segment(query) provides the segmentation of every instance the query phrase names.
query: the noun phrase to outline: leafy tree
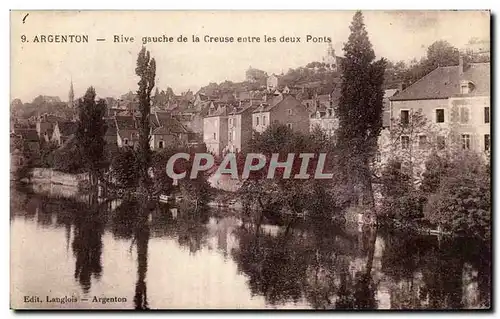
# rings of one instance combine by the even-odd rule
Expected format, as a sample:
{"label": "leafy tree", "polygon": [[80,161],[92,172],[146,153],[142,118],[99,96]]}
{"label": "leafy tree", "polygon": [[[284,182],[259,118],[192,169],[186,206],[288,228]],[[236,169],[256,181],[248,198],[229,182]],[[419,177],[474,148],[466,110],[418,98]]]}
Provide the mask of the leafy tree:
{"label": "leafy tree", "polygon": [[487,166],[479,155],[469,152],[460,152],[454,154],[450,162],[444,176],[441,176],[441,180],[436,193],[430,197],[426,212],[426,218],[433,223],[441,225],[444,229],[457,234],[485,239],[489,239],[491,235],[491,193],[490,176],[488,172]]}
{"label": "leafy tree", "polygon": [[111,163],[111,173],[115,181],[116,185],[120,188],[128,189],[130,190],[138,187],[139,175],[137,159],[137,153],[131,148],[127,147],[119,150],[115,153],[113,155]]}
{"label": "leafy tree", "polygon": [[82,161],[89,174],[90,183],[92,187],[97,187],[98,179],[103,168],[104,164],[104,147],[106,143],[104,137],[107,128],[103,117],[106,111],[106,105],[105,100],[101,99],[96,102],[96,95],[94,87],[89,87],[86,92],[83,98],[78,101],[78,105],[79,115],[77,123],[77,128],[75,136],[78,147],[82,156]]}
{"label": "leafy tree", "polygon": [[413,110],[409,111],[407,120],[396,118],[391,119],[391,125],[389,144],[382,148],[389,150],[391,157],[393,157],[401,163],[406,174],[410,177],[410,181],[412,185],[417,185],[421,179],[421,175],[423,172],[425,161],[431,152],[438,150],[435,142],[438,135],[445,135],[447,132],[443,129],[432,124],[423,113],[421,109],[415,111]]}
{"label": "leafy tree", "polygon": [[435,152],[433,152],[426,161],[425,166],[425,170],[423,174],[423,178],[421,186],[421,190],[425,193],[430,194],[437,192],[441,182],[442,177],[445,176],[449,165],[448,160]]}
{"label": "leafy tree", "polygon": [[345,159],[342,166],[347,177],[350,181],[350,185],[360,185],[363,196],[363,204],[374,207],[374,202],[370,166],[370,162],[377,149],[377,140],[382,128],[383,96],[382,84],[383,84],[386,61],[382,59],[375,62],[375,55],[364,24],[362,13],[358,11],[354,16],[350,29],[351,33],[344,48],[345,56],[343,63],[343,80],[341,88],[341,96],[336,111],[339,117],[338,144],[345,154]]}
{"label": "leafy tree", "polygon": [[257,82],[263,84],[266,82],[267,77],[267,73],[264,71],[255,68],[251,68],[251,66],[246,72],[245,74],[246,78],[247,81],[252,82]]}
{"label": "leafy tree", "polygon": [[58,148],[58,147],[55,143],[51,142],[47,142],[46,143],[44,139],[41,139],[40,146],[40,163],[41,167],[48,168],[52,168],[54,165],[54,153]]}
{"label": "leafy tree", "polygon": [[390,222],[394,219],[404,222],[408,222],[416,218],[422,217],[421,196],[412,183],[411,177],[402,171],[401,163],[396,161],[392,160],[386,166],[382,172],[380,182],[382,186],[381,190],[382,200],[382,207],[378,216],[380,218],[386,222]]}
{"label": "leafy tree", "polygon": [[79,147],[74,140],[71,140],[62,147],[56,150],[53,155],[54,165],[54,169],[63,172],[73,174],[83,173],[85,171],[83,159],[83,156]]}
{"label": "leafy tree", "polygon": [[141,195],[148,195],[149,193],[151,182],[148,171],[151,163],[151,152],[149,140],[150,138],[150,125],[149,118],[151,107],[151,93],[155,85],[156,67],[155,59],[150,57],[150,52],[143,47],[139,53],[137,60],[137,65],[135,70],[136,74],[140,79],[138,83],[139,87],[137,93],[139,101],[139,110],[140,114],[139,121],[138,161],[139,179],[139,191]]}

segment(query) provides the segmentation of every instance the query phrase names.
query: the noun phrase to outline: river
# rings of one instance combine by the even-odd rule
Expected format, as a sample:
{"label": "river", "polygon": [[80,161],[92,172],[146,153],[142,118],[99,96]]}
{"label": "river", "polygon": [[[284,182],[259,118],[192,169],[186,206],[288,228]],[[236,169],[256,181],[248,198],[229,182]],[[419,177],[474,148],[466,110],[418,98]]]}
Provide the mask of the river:
{"label": "river", "polygon": [[242,221],[238,213],[219,209],[209,209],[197,212],[161,204],[149,209],[144,219],[137,218],[139,207],[135,202],[113,201],[91,208],[81,199],[57,198],[32,192],[31,188],[11,189],[11,307],[18,309],[30,308],[159,309],[209,309],[213,308],[250,309],[474,309],[490,307],[491,273],[491,250],[483,243],[426,236],[359,230],[356,226],[340,228],[328,223],[302,222],[289,229],[275,225],[262,225],[258,232],[253,224]]}

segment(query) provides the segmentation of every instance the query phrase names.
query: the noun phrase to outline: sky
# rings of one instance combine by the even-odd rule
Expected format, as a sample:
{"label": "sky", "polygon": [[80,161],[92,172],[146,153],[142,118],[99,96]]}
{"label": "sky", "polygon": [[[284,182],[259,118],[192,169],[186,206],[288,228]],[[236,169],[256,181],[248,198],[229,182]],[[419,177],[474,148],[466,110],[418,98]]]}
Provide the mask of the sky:
{"label": "sky", "polygon": [[[135,65],[138,53],[142,46],[142,37],[174,36],[174,43],[150,43],[145,46],[156,60],[157,86],[161,91],[169,86],[178,94],[189,89],[195,92],[209,83],[229,80],[235,82],[244,80],[246,70],[251,67],[278,74],[314,61],[319,61],[326,54],[327,43],[306,42],[306,36],[330,37],[337,55],[343,56],[342,48],[350,33],[349,28],[354,12],[349,11],[91,11],[11,11],[11,100],[18,97],[24,102],[29,102],[39,95],[59,96],[63,101],[67,101],[70,82],[73,81],[76,98],[82,96],[89,86],[95,86],[98,97],[117,97],[131,90],[136,91],[138,78],[135,74]],[[364,11],[365,25],[376,55],[393,61],[419,59],[425,55],[427,47],[437,40],[445,40],[460,49],[473,37],[489,40],[490,32],[490,17],[488,11]],[[34,37],[48,34],[69,34],[88,35],[89,43],[33,43]],[[260,43],[204,43],[204,35],[212,36],[237,37],[254,36],[262,38]],[[301,43],[279,43],[280,36],[301,37]],[[113,43],[114,35],[136,38],[133,43]],[[277,38],[277,43],[263,43],[264,35]],[[190,40],[183,44],[175,41],[181,34]],[[192,35],[200,36],[201,43],[191,42]],[[21,42],[23,34],[29,42]],[[106,41],[96,41],[102,37]]]}

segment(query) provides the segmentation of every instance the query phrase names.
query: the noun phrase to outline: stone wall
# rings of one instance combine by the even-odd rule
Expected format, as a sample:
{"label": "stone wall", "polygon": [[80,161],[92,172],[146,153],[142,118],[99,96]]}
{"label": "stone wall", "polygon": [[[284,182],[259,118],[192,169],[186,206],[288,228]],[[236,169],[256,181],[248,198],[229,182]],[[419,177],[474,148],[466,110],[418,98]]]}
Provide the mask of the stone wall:
{"label": "stone wall", "polygon": [[70,174],[61,172],[48,168],[34,168],[32,172],[32,176],[31,178],[32,182],[42,182],[70,186],[78,187],[81,183],[88,180],[88,175],[84,173],[80,174]]}

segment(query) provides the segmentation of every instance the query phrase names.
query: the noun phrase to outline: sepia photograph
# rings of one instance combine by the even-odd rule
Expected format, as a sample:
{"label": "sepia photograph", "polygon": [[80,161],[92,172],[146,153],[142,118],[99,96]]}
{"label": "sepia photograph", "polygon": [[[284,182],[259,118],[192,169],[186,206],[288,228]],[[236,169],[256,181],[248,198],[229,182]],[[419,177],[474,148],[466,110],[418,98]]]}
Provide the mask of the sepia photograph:
{"label": "sepia photograph", "polygon": [[491,311],[493,285],[491,163],[491,12],[487,10],[238,11],[90,10],[10,10],[10,309],[15,310],[338,310],[405,311],[422,310]]}

